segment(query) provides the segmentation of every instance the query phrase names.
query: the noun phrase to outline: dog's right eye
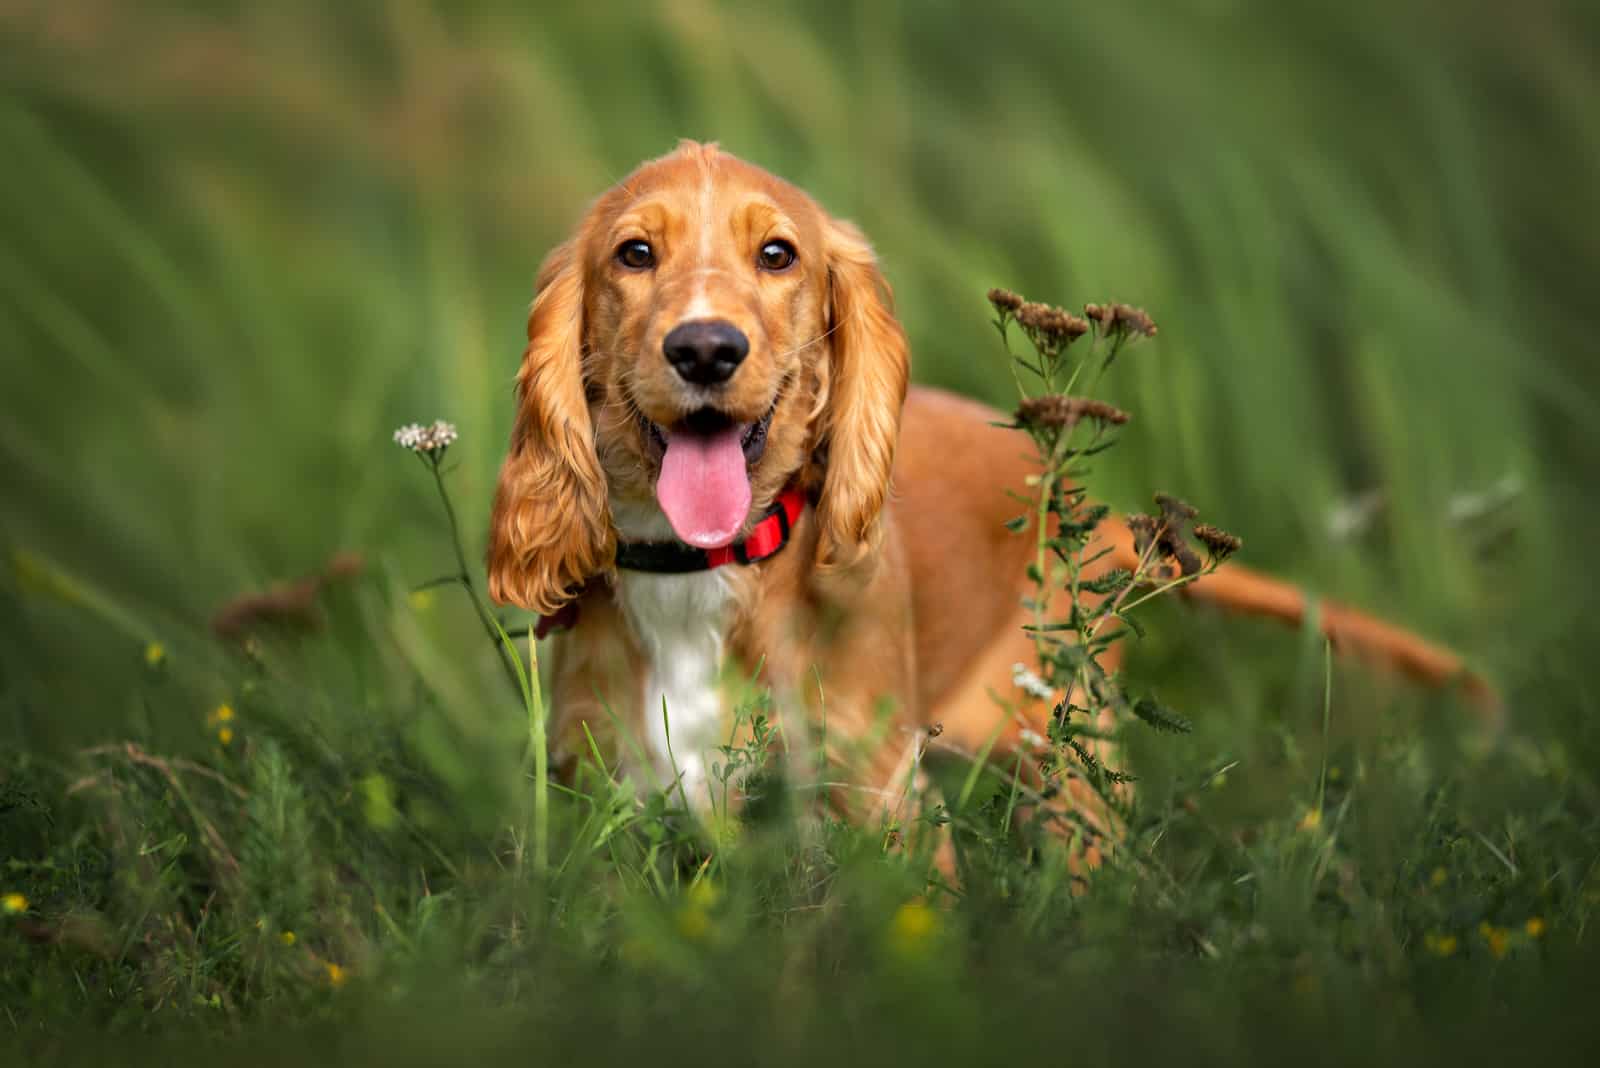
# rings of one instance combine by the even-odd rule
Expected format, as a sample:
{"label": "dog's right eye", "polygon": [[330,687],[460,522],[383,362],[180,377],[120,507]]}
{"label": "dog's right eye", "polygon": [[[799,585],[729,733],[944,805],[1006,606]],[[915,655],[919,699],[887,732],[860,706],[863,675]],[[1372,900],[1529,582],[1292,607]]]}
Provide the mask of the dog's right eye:
{"label": "dog's right eye", "polygon": [[618,262],[629,269],[640,270],[648,268],[654,265],[654,258],[652,249],[648,242],[641,240],[630,240],[622,243],[616,251],[615,256]]}

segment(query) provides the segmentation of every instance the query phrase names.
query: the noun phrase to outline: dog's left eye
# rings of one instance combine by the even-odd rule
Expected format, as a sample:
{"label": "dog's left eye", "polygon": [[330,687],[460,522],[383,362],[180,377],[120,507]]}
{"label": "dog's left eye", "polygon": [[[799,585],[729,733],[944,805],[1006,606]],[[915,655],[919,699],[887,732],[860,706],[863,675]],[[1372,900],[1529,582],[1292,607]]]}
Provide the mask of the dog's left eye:
{"label": "dog's left eye", "polygon": [[785,270],[795,262],[797,255],[793,246],[787,241],[775,240],[767,243],[762,247],[758,256],[758,263],[762,270],[777,272]]}

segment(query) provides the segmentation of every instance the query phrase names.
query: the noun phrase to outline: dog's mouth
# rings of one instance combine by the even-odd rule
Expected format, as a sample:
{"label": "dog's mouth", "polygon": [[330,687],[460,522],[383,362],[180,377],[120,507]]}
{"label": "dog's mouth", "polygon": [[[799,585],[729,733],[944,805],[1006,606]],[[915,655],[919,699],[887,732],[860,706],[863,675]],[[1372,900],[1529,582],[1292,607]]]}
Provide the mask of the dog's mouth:
{"label": "dog's mouth", "polygon": [[658,502],[680,540],[700,548],[709,549],[730,545],[744,525],[751,505],[750,471],[764,454],[777,400],[756,422],[741,423],[715,408],[706,407],[694,411],[669,428],[638,414],[648,449],[659,466],[655,489]]}
{"label": "dog's mouth", "polygon": [[726,414],[709,406],[697,410],[680,420],[670,432],[635,409],[635,417],[644,435],[650,459],[659,464],[664,458],[671,435],[687,434],[708,437],[725,433],[736,427],[740,429],[739,444],[747,466],[752,467],[760,461],[765,451],[768,433],[777,405],[776,398],[765,414],[755,422],[739,424]]}

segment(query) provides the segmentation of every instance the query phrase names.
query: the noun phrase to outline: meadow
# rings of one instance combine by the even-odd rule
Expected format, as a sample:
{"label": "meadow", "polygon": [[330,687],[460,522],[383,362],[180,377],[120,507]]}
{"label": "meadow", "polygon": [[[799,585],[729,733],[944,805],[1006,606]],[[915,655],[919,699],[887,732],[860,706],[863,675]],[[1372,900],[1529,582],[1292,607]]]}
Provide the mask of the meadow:
{"label": "meadow", "polygon": [[[1012,1058],[1177,1058],[1197,1062],[1578,1058],[1597,1045],[1592,993],[1600,887],[1600,693],[1586,663],[1600,639],[1587,551],[1600,522],[1599,220],[1600,15],[1591,5],[1273,2],[738,4],[222,4],[0,3],[0,974],[0,1062],[33,1065],[89,1059],[427,1063],[483,1059],[991,1062]],[[445,418],[459,429],[444,474],[475,581],[535,269],[596,193],[682,136],[714,141],[795,181],[874,239],[912,343],[915,377],[1007,406],[1015,399],[984,293],[997,284],[1068,307],[1114,298],[1147,307],[1162,329],[1120,362],[1104,396],[1135,417],[1096,468],[1093,492],[1122,511],[1176,491],[1245,541],[1245,562],[1450,643],[1505,694],[1506,726],[1486,732],[1465,703],[1327,656],[1317,636],[1162,602],[1145,615],[1126,675],[1193,724],[1179,735],[1129,729],[1126,768],[1138,777],[1137,837],[1075,894],[1060,862],[995,829],[996,787],[947,807],[970,863],[959,893],[928,898],[925,865],[872,830],[808,822],[783,805],[703,837],[661,797],[533,789],[527,705],[458,585],[452,538],[430,474],[390,440],[396,426]],[[216,632],[218,609],[267,590],[289,606],[287,625]]]}

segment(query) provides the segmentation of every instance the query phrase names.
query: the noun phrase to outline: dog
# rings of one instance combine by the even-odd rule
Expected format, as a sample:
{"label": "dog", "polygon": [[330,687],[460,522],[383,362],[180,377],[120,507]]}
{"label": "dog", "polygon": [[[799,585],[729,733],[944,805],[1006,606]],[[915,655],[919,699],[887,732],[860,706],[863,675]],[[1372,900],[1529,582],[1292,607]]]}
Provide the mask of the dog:
{"label": "dog", "polygon": [[[1008,531],[1018,491],[1038,469],[1026,441],[987,407],[934,389],[910,387],[908,344],[871,246],[856,225],[832,217],[802,190],[709,144],[685,142],[599,196],[572,237],[551,252],[539,271],[516,393],[516,418],[493,504],[487,562],[490,596],[566,627],[552,648],[551,755],[567,776],[596,748],[609,773],[665,785],[693,809],[711,804],[716,748],[728,742],[732,679],[753,672],[771,691],[787,744],[818,735],[829,760],[836,743],[864,747],[834,798],[856,817],[894,806],[920,774],[920,755],[934,735],[938,749],[1000,761],[1037,753],[1053,709],[1013,671],[1034,659],[1021,600],[1034,540]],[[1482,702],[1493,694],[1453,653],[1365,614],[1322,601],[1316,617],[1327,639],[1436,686],[1459,683]],[[1289,585],[1229,562],[1185,588],[1189,598],[1301,625],[1307,598]],[[1139,563],[1127,524],[1107,519],[1097,531],[1089,577]]]}

